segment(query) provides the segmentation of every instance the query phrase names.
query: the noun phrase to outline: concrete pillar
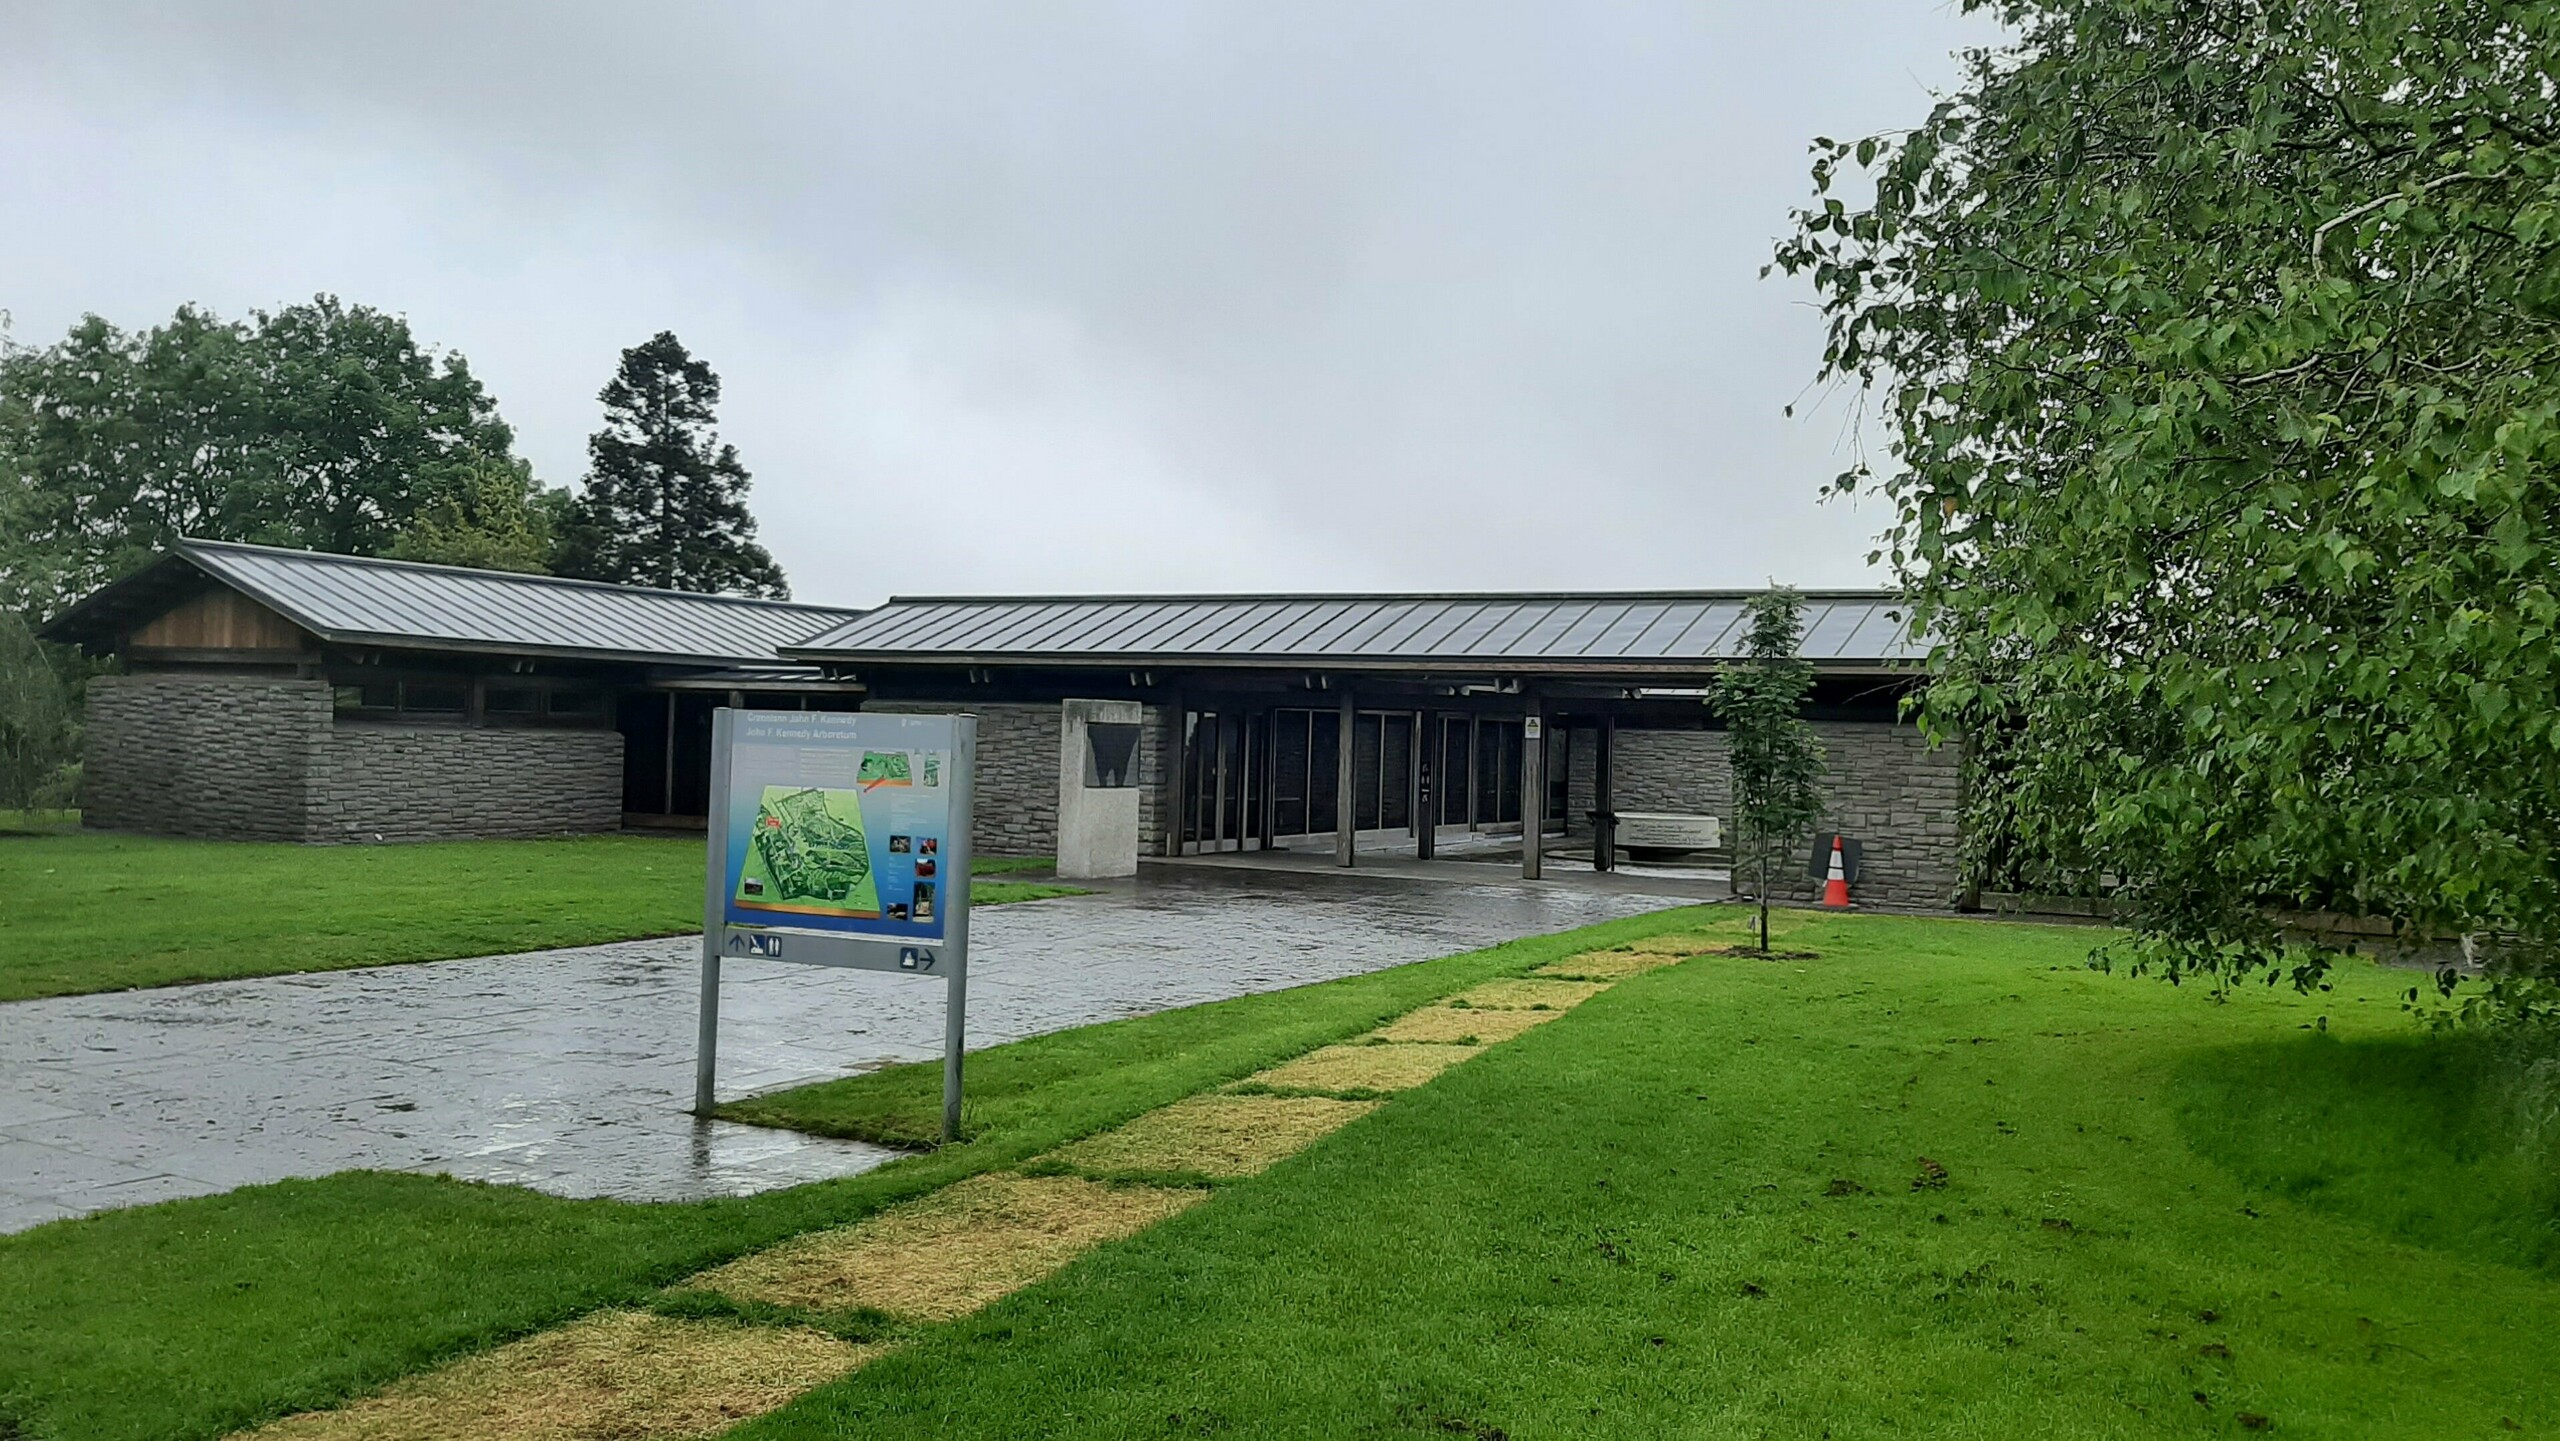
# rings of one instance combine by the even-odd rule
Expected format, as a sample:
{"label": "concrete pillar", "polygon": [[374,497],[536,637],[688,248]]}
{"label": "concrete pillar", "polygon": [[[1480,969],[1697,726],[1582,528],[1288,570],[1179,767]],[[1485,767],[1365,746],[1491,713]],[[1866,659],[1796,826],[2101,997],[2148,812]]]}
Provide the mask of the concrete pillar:
{"label": "concrete pillar", "polygon": [[1137,874],[1140,826],[1139,733],[1144,721],[1143,707],[1138,701],[1068,700],[1062,702],[1056,874],[1067,879],[1123,877]]}

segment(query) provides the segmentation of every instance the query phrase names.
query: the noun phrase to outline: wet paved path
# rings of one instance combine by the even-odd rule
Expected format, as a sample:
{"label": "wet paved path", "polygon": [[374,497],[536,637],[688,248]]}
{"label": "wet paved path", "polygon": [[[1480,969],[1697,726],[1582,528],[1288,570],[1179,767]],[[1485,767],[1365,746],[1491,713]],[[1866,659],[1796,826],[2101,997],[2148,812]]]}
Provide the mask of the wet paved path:
{"label": "wet paved path", "polygon": [[[568,1195],[664,1200],[746,1193],[864,1170],[896,1154],[881,1148],[689,1117],[699,938],[685,938],[0,1005],[0,1232],[105,1209],[359,1167],[448,1173]],[[968,1043],[974,1048],[1050,1030],[1367,971],[1676,904],[1674,898],[1515,883],[1464,885],[1164,866],[1092,896],[988,908],[975,915]],[[723,965],[722,1095],[732,1096],[940,1054],[942,986],[929,980],[732,959]]]}

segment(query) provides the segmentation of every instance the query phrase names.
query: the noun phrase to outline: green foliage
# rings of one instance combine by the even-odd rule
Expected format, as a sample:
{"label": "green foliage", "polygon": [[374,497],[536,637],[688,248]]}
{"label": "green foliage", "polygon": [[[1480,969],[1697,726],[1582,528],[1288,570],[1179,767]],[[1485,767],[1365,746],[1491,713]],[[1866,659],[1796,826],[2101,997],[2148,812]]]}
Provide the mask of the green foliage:
{"label": "green foliage", "polygon": [[750,480],[733,447],[720,441],[713,427],[722,384],[708,364],[694,357],[671,332],[624,351],[616,375],[598,395],[606,409],[605,425],[590,439],[591,469],[561,536],[560,568],[564,574],[669,589],[787,598],[788,586],[778,565],[754,539],[757,525],[744,504]]}
{"label": "green foliage", "polygon": [[[1815,145],[1815,193],[1776,264],[1811,281],[1831,322],[1826,375],[1881,386],[1898,468],[1852,468],[1841,489],[1880,482],[1898,504],[1887,547],[1939,652],[1929,723],[1964,731],[1980,766],[1971,826],[1975,874],[1998,885],[2116,890],[2141,933],[2137,961],[2223,981],[2255,970],[2312,984],[2329,959],[2286,940],[2277,912],[2340,911],[2487,942],[2507,1011],[2542,1004],[2560,940],[2560,597],[2553,584],[2560,503],[2560,9],[2517,1],[1973,0],[2006,20],[2018,44],[1969,56],[1966,81],[1910,133]],[[1869,200],[1833,193],[1856,171],[1873,183]]]}
{"label": "green foliage", "polygon": [[325,296],[233,323],[189,305],[164,324],[131,334],[89,315],[52,347],[0,349],[0,578],[0,609],[39,616],[144,563],[179,536],[263,542],[352,554],[383,554],[431,502],[468,495],[471,472],[490,458],[511,466],[512,434],[462,357],[421,349],[403,318]]}
{"label": "green foliage", "polygon": [[1801,657],[1802,595],[1788,588],[1773,588],[1748,603],[1751,630],[1742,662],[1717,673],[1708,704],[1728,729],[1736,876],[1747,877],[1759,903],[1759,943],[1768,949],[1768,908],[1776,878],[1783,875],[1791,854],[1822,815],[1825,753],[1802,711],[1814,685],[1813,667]]}
{"label": "green foliage", "polygon": [[50,809],[70,804],[77,775],[80,724],[66,682],[20,616],[0,610],[0,809]]}
{"label": "green foliage", "polygon": [[547,573],[552,551],[552,516],[527,462],[483,455],[469,458],[443,491],[420,508],[386,553],[392,558],[524,573]]}

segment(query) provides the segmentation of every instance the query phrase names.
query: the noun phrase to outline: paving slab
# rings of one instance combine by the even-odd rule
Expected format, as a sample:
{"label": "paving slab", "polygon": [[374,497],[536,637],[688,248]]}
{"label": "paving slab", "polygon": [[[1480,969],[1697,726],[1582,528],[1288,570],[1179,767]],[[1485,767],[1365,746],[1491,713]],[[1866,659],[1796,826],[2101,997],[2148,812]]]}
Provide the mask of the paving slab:
{"label": "paving slab", "polygon": [[[529,1186],[556,1195],[662,1201],[748,1193],[864,1171],[899,1154],[886,1148],[690,1117],[699,938],[685,937],[482,958],[8,1003],[0,1012],[0,1233],[99,1210],[353,1168],[417,1171]],[[1107,883],[1093,895],[982,909],[974,915],[968,1042],[973,1049],[1052,1030],[1329,979],[1656,909],[1678,898],[1543,883],[1431,884],[1349,875],[1150,865],[1136,881]],[[729,958],[724,964],[721,1095],[731,1097],[940,1055],[942,986],[918,978]]]}

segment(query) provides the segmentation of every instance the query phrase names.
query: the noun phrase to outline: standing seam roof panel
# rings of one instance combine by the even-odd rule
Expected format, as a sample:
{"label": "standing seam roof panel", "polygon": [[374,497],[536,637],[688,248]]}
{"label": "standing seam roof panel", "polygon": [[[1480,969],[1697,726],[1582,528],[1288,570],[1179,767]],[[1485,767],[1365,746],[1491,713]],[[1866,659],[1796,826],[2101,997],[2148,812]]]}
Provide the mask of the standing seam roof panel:
{"label": "standing seam roof panel", "polygon": [[1673,646],[1679,636],[1696,623],[1695,608],[1687,603],[1671,603],[1664,606],[1660,614],[1630,641],[1625,653],[1630,655],[1663,656],[1674,654]]}
{"label": "standing seam roof panel", "polygon": [[1354,628],[1376,608],[1376,602],[1357,599],[1348,599],[1328,605],[1320,615],[1311,614],[1303,625],[1288,637],[1286,653],[1295,656],[1326,656],[1332,654],[1334,638]]}
{"label": "standing seam roof panel", "polygon": [[431,645],[439,643],[607,652],[622,651],[706,659],[770,659],[777,646],[808,639],[813,631],[840,629],[856,617],[845,611],[727,598],[575,584],[532,577],[184,540],[177,550],[200,570],[328,636]]}
{"label": "standing seam roof panel", "polygon": [[1449,638],[1462,629],[1472,611],[1464,601],[1446,600],[1441,602],[1427,624],[1417,631],[1413,639],[1415,653],[1428,656],[1445,654]]}
{"label": "standing seam roof panel", "polygon": [[1001,634],[996,649],[1009,653],[1045,653],[1065,650],[1069,647],[1051,644],[1053,639],[1074,636],[1085,623],[1083,609],[1071,603],[1052,603],[1032,607]]}
{"label": "standing seam roof panel", "polygon": [[1449,607],[1446,601],[1417,601],[1405,606],[1394,624],[1378,633],[1373,642],[1380,650],[1409,654],[1423,653],[1417,639],[1432,628]]}
{"label": "standing seam roof panel", "polygon": [[1508,615],[1517,609],[1517,605],[1504,606],[1500,603],[1488,601],[1475,604],[1469,617],[1444,643],[1448,648],[1448,654],[1455,657],[1480,658],[1481,641]]}
{"label": "standing seam roof panel", "polygon": [[1514,607],[1479,641],[1479,648],[1495,649],[1507,657],[1520,654],[1522,642],[1544,616],[1524,605]]}
{"label": "standing seam roof panel", "polygon": [[1362,655],[1374,653],[1376,640],[1407,621],[1412,607],[1409,601],[1382,601],[1358,624],[1345,631],[1336,641],[1337,649],[1343,653]]}
{"label": "standing seam roof panel", "polygon": [[1520,645],[1526,653],[1541,658],[1549,656],[1558,640],[1590,607],[1587,603],[1577,608],[1566,603],[1547,606],[1536,624],[1521,638]]}
{"label": "standing seam roof panel", "polygon": [[1675,608],[1683,615],[1676,632],[1667,633],[1659,645],[1658,653],[1667,656],[1690,658],[1703,654],[1697,647],[1702,643],[1691,638],[1701,630],[1712,626],[1716,608],[1712,603],[1698,602]]}
{"label": "standing seam roof panel", "polygon": [[1626,602],[1618,600],[1596,600],[1566,630],[1551,647],[1550,654],[1573,658],[1588,658],[1592,649],[1615,625],[1626,609]]}
{"label": "standing seam roof panel", "polygon": [[1738,635],[1747,614],[1741,606],[1733,604],[1718,604],[1711,613],[1715,632],[1701,641],[1697,654],[1710,658],[1731,658],[1739,654]]}
{"label": "standing seam roof panel", "polygon": [[[1038,614],[1041,607],[1028,603],[1006,604],[999,603],[969,607],[956,612],[948,625],[930,627],[910,640],[910,644],[974,652],[1002,650],[997,638],[1009,633]],[[972,643],[960,644],[961,637],[977,637]]]}
{"label": "standing seam roof panel", "polygon": [[1133,638],[1145,635],[1171,607],[1161,602],[1128,607],[1116,616],[1106,614],[1094,623],[1096,627],[1087,638],[1087,643],[1094,648],[1107,651],[1125,651],[1144,650],[1145,646],[1132,643]]}
{"label": "standing seam roof panel", "polygon": [[1236,649],[1248,652],[1267,649],[1271,638],[1287,626],[1290,619],[1289,607],[1277,602],[1260,602],[1253,607],[1254,617],[1251,626],[1236,638]]}
{"label": "standing seam roof panel", "polygon": [[1250,637],[1267,623],[1269,607],[1261,603],[1239,601],[1219,605],[1203,617],[1188,648],[1211,654],[1248,653]]}
{"label": "standing seam roof panel", "polygon": [[1807,606],[1813,613],[1805,627],[1799,650],[1806,657],[1835,658],[1843,653],[1844,644],[1863,618],[1863,607],[1854,609],[1835,602]]}
{"label": "standing seam roof panel", "polygon": [[1657,603],[1631,604],[1593,647],[1609,658],[1622,658],[1626,656],[1629,646],[1647,629],[1666,607]]}

